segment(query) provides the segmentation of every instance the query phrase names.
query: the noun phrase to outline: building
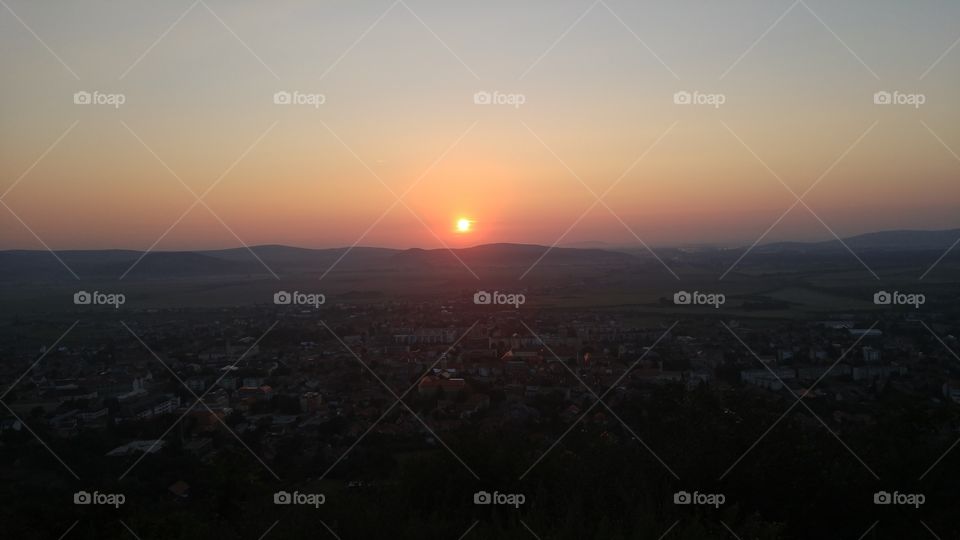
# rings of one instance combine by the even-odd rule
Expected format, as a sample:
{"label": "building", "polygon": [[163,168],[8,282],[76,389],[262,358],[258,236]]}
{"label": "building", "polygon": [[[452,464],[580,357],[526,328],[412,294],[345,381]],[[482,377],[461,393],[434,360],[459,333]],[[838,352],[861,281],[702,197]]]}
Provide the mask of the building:
{"label": "building", "polygon": [[317,392],[306,392],[300,396],[300,406],[302,412],[309,413],[317,412],[321,408],[322,402],[322,395]]}
{"label": "building", "polygon": [[422,395],[427,395],[436,393],[441,390],[447,393],[455,393],[466,389],[466,384],[464,379],[460,378],[445,378],[433,376],[427,376],[422,379],[418,386],[418,393]]}

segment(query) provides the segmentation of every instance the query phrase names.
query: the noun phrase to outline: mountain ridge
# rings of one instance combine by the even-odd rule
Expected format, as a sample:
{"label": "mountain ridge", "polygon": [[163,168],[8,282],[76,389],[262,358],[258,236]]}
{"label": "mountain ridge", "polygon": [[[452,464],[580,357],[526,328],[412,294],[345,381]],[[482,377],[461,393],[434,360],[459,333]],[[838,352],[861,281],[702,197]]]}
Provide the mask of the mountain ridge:
{"label": "mountain ridge", "polygon": [[[307,248],[276,244],[205,250],[143,251],[120,249],[89,250],[55,250],[56,258],[44,250],[0,250],[0,279],[17,280],[61,279],[71,277],[58,258],[79,276],[115,279],[129,271],[131,278],[149,279],[230,276],[255,276],[276,274],[322,274],[333,268],[341,272],[385,269],[398,270],[428,270],[454,268],[462,265],[479,268],[529,267],[536,265],[547,267],[628,266],[643,261],[646,253],[636,248],[631,252],[615,248],[567,247],[520,243],[490,243],[461,248],[404,249],[364,246],[328,248]],[[867,233],[846,238],[842,242],[836,239],[816,242],[775,242],[757,246],[753,251],[758,254],[777,255],[832,254],[846,251],[848,247],[858,253],[945,251],[959,242],[960,229],[930,230],[902,229]],[[678,257],[678,251],[671,248],[657,248],[662,256]],[[730,253],[747,247],[725,249]]]}

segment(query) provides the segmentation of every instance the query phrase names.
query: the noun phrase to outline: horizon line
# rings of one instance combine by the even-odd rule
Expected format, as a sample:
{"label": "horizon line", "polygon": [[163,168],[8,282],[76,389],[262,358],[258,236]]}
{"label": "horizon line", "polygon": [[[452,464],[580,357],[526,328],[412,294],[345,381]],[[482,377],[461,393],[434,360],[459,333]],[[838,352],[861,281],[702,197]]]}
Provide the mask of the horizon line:
{"label": "horizon line", "polygon": [[[587,240],[551,246],[546,244],[522,242],[490,242],[461,247],[421,247],[417,246],[395,247],[368,245],[320,247],[310,247],[295,245],[274,243],[250,245],[243,244],[227,247],[180,249],[156,249],[148,250],[118,247],[100,248],[28,249],[18,248],[0,249],[0,253],[21,252],[57,253],[74,252],[106,252],[163,253],[191,253],[255,249],[260,248],[283,248],[313,251],[322,251],[366,249],[377,249],[399,251],[419,250],[430,251],[462,250],[495,245],[527,246],[557,249],[596,249],[601,250],[644,249],[641,243],[629,244],[612,243],[600,240]],[[654,244],[651,246],[660,249],[682,249],[699,248],[732,249],[746,247],[747,243],[732,243],[707,242],[697,243]],[[847,239],[876,234],[912,232],[929,233],[941,233],[960,232],[960,227],[945,229],[885,229],[862,233],[841,238]],[[828,235],[820,240],[772,240],[757,245],[766,245],[786,243],[809,244],[838,241]]]}

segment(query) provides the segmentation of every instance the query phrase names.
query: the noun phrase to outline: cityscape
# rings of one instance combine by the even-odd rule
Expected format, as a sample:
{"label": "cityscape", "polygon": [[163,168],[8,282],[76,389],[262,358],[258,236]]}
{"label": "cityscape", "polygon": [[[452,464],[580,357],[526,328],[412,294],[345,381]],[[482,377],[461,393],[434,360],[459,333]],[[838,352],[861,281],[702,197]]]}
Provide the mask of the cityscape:
{"label": "cityscape", "polygon": [[125,3],[0,0],[0,535],[19,539],[232,539],[317,538],[762,540],[779,539],[960,539],[954,507],[960,484],[960,77],[960,6],[950,2],[634,2],[606,0],[474,4],[433,0]]}

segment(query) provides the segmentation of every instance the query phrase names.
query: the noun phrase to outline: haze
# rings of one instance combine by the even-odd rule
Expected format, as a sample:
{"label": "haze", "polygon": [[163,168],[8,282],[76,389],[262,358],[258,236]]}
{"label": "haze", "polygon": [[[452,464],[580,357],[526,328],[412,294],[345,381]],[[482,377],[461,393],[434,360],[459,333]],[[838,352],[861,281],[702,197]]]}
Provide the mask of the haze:
{"label": "haze", "polygon": [[[553,1],[549,2],[315,1],[38,2],[7,0],[0,14],[0,171],[0,249],[82,248],[189,249],[252,245],[435,247],[500,242],[553,244],[598,240],[626,244],[751,244],[797,201],[784,184],[799,196],[820,179],[801,203],[769,232],[764,241],[823,239],[884,229],[960,227],[960,116],[954,101],[960,90],[960,6],[954,2],[699,2]],[[124,94],[121,107],[75,105],[77,91]],[[874,104],[875,91],[924,94],[921,107]],[[677,91],[723,94],[721,107],[676,105]],[[319,106],[274,104],[275,91],[322,94],[326,100]],[[524,96],[520,105],[475,104],[477,91]],[[456,231],[458,219],[470,219],[470,233]],[[209,187],[205,200],[185,213]]]}

